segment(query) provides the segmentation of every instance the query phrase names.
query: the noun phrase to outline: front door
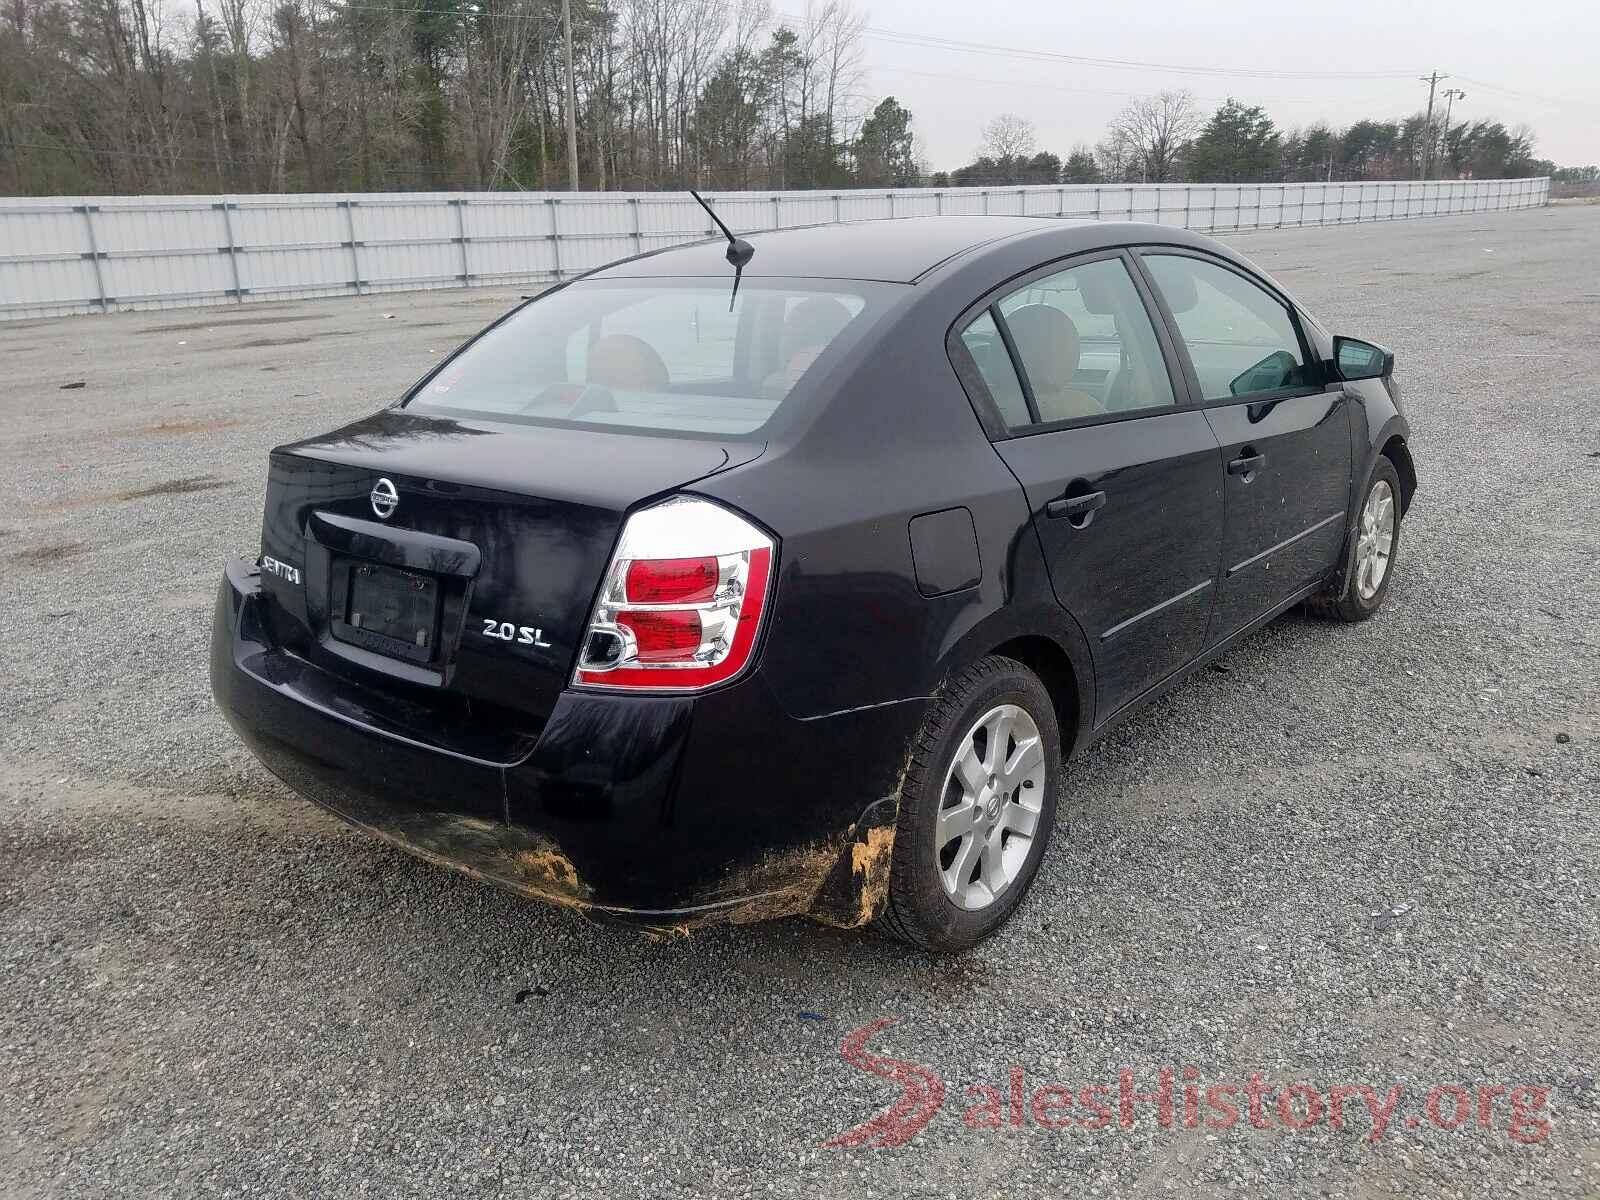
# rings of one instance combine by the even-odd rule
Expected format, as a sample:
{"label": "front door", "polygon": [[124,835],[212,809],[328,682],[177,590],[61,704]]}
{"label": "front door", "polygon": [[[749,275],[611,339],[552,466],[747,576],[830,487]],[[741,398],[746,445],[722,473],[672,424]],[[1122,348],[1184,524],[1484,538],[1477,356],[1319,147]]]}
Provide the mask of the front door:
{"label": "front door", "polygon": [[1276,608],[1335,566],[1344,543],[1351,470],[1350,402],[1341,390],[1324,390],[1320,364],[1310,355],[1291,308],[1252,278],[1215,260],[1188,253],[1146,251],[1140,257],[1169,308],[1192,368],[1193,384],[1223,452],[1226,517],[1219,590],[1206,643],[1214,644]]}
{"label": "front door", "polygon": [[1178,406],[1169,368],[1174,350],[1151,321],[1149,298],[1123,254],[1113,252],[1040,274],[987,306],[966,325],[961,338],[1011,435],[995,445],[1025,490],[1056,596],[1085,632],[1095,662],[1097,724],[1185,665],[1201,651],[1210,613],[1223,526],[1223,484],[1217,441],[1203,412]]}

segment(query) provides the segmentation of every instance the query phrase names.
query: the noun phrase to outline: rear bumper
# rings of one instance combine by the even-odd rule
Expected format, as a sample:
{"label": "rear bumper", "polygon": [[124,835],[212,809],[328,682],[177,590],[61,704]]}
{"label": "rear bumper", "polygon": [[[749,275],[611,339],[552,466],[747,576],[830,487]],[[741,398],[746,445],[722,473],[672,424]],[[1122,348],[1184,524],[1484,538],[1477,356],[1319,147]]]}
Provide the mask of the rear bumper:
{"label": "rear bumper", "polygon": [[899,778],[923,702],[912,700],[808,720],[796,720],[778,707],[758,675],[698,698],[638,697],[562,692],[534,744],[511,762],[498,762],[458,736],[446,747],[428,741],[424,721],[398,722],[355,678],[335,675],[271,643],[256,568],[242,559],[228,564],[215,606],[210,668],[213,693],[231,725],[266,767],[300,793],[342,818],[419,856],[548,902],[668,926],[755,919],[806,912],[840,925],[859,925],[874,916],[886,887]]}

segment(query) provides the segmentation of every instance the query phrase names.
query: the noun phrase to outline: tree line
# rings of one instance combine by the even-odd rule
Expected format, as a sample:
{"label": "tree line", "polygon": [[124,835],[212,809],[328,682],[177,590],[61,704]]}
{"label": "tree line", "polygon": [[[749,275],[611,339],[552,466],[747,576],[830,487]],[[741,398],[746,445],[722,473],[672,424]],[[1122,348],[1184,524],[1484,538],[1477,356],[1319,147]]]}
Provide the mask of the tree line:
{"label": "tree line", "polygon": [[[564,128],[568,110],[561,0],[8,0],[0,9],[0,189],[25,194],[560,188],[570,185]],[[586,189],[813,187],[865,182],[901,186],[915,178],[909,114],[890,100],[862,113],[862,14],[847,0],[815,0],[800,22],[775,22],[764,0],[571,0],[573,87],[580,183]]]}
{"label": "tree line", "polygon": [[1033,123],[1015,114],[1003,114],[986,126],[976,161],[947,174],[935,173],[930,182],[957,186],[1055,183],[1290,182],[1388,180],[1427,178],[1505,178],[1559,173],[1554,163],[1535,157],[1535,134],[1525,126],[1510,130],[1494,119],[1452,121],[1447,112],[1385,120],[1362,119],[1340,130],[1322,122],[1280,131],[1262,107],[1229,98],[1207,117],[1186,90],[1133,99],[1113,120],[1098,145],[1078,144],[1064,160],[1054,153],[1036,150]]}
{"label": "tree line", "polygon": [[[932,174],[918,149],[912,114],[892,97],[865,102],[864,15],[850,0],[810,0],[802,16],[776,18],[768,0],[570,0],[571,84],[562,0],[6,0],[0,7],[0,192],[25,195],[478,189],[724,189],[1196,180],[1415,177],[1423,145],[1435,144],[1437,172],[1488,176],[1534,171],[1532,134],[1490,122],[1363,121],[1339,131],[1323,125],[1279,132],[1260,108],[1231,101],[1203,120],[1189,94],[1169,92],[1129,104],[1097,147],[1078,146],[1065,159],[1037,148],[1032,123],[1008,113],[989,123],[976,161],[949,174]],[[569,167],[565,130],[570,111],[577,128],[577,180]]]}

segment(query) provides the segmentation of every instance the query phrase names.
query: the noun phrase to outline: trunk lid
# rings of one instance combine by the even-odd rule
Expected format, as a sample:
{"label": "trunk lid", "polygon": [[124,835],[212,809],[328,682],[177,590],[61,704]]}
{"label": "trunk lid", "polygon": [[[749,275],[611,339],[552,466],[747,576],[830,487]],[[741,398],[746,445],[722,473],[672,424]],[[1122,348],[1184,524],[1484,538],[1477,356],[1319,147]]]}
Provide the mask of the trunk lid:
{"label": "trunk lid", "polygon": [[[429,741],[490,735],[484,756],[506,760],[527,749],[570,676],[597,589],[628,509],[761,454],[760,444],[453,419],[390,409],[329,434],[278,448],[272,452],[263,528],[263,587],[277,602],[269,607],[276,637],[287,649],[347,678],[373,703],[384,703],[383,719]],[[395,501],[385,519],[386,489],[374,490],[382,478],[391,482]]]}

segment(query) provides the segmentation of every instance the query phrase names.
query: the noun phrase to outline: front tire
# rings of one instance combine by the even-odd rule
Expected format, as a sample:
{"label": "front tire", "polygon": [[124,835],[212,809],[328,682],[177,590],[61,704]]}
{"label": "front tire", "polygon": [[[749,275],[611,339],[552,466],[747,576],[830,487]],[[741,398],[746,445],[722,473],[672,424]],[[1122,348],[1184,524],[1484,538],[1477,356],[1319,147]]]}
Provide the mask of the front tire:
{"label": "front tire", "polygon": [[1347,542],[1345,563],[1335,588],[1306,602],[1308,610],[1316,615],[1351,623],[1367,620],[1382,605],[1393,577],[1401,523],[1401,494],[1398,473],[1388,457],[1380,455],[1376,460]]}
{"label": "front tire", "polygon": [[1060,733],[1053,704],[1041,681],[1019,661],[991,655],[950,680],[934,700],[914,743],[901,793],[887,902],[878,924],[891,935],[930,951],[949,953],[967,949],[1002,925],[1020,904],[1033,881],[1053,830],[1061,768]]}

